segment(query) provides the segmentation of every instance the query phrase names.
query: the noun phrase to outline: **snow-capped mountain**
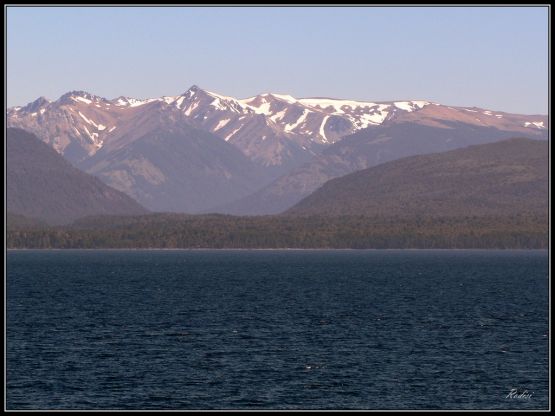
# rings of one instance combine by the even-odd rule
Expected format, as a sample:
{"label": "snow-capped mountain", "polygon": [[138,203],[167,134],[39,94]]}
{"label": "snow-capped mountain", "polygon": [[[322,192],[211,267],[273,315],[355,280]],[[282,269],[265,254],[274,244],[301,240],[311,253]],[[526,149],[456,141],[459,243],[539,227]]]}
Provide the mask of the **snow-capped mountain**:
{"label": "snow-capped mountain", "polygon": [[[131,195],[148,208],[162,210],[202,211],[240,198],[275,179],[272,195],[289,195],[288,187],[294,188],[292,201],[304,196],[322,184],[323,180],[409,154],[436,151],[464,146],[466,142],[478,143],[518,136],[534,138],[547,138],[548,116],[511,114],[473,107],[453,107],[422,100],[378,102],[323,98],[296,98],[286,94],[266,93],[243,99],[234,98],[193,86],[180,95],[143,99],[121,97],[107,99],[82,91],[68,92],[54,102],[42,97],[23,107],[13,107],[7,110],[7,125],[32,132],[81,169],[97,175],[110,185]],[[200,186],[187,185],[191,191],[185,199],[176,197],[185,175],[190,175],[194,166],[197,171],[205,167],[206,174],[216,181],[221,198],[215,199],[207,180]],[[398,137],[394,125],[431,127],[440,142],[423,144],[426,138],[404,133]],[[171,156],[171,163],[164,165],[171,152],[161,147],[179,144],[182,153],[196,163],[181,167],[177,158]],[[259,205],[249,202],[251,213],[275,212],[284,204],[271,202],[271,209],[254,209]],[[460,135],[445,134],[452,131],[463,131],[472,138],[467,140]],[[344,138],[363,137],[356,146]],[[248,164],[254,168],[241,169]]]}
{"label": "snow-capped mountain", "polygon": [[325,147],[356,131],[374,125],[380,125],[398,111],[409,112],[419,109],[430,103],[422,101],[390,103],[378,103],[328,99],[297,99],[289,95],[267,93],[244,99],[238,99],[203,90],[194,86],[172,102],[189,118],[189,122],[197,127],[211,132],[240,148],[244,154],[264,166],[271,167],[281,166],[287,169],[317,154]]}
{"label": "snow-capped mountain", "polygon": [[427,101],[366,102],[325,98],[295,98],[290,95],[267,93],[244,99],[238,99],[222,95],[193,86],[181,95],[146,99],[120,97],[110,100],[82,91],[67,92],[54,103],[42,97],[24,107],[15,107],[8,110],[8,126],[20,127],[33,132],[75,163],[93,155],[106,143],[119,137],[125,132],[138,128],[137,120],[145,117],[145,112],[158,112],[170,111],[177,116],[176,123],[183,122],[212,133],[239,148],[245,155],[261,165],[269,167],[283,166],[287,169],[306,160],[343,137],[369,127],[382,125],[413,113],[410,118],[414,120],[425,117],[431,124],[433,119],[462,121],[482,126],[489,126],[528,133],[532,130],[546,129],[547,119],[541,116],[523,116],[474,108],[450,107]]}
{"label": "snow-capped mountain", "polygon": [[49,144],[57,151],[74,163],[78,162],[92,155],[102,147],[106,139],[116,128],[125,114],[109,100],[81,91],[73,91],[65,94],[56,101],[52,102],[42,97],[24,107],[16,107],[8,110],[7,118],[9,127],[18,127],[36,134],[40,139]]}

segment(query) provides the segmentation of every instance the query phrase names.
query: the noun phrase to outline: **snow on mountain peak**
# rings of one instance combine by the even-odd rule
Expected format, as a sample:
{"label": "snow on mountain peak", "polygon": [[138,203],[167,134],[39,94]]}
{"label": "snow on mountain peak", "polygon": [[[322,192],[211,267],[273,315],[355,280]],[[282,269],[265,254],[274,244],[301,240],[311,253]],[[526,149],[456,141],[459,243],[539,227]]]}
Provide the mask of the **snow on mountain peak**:
{"label": "snow on mountain peak", "polygon": [[524,127],[529,127],[534,126],[539,129],[545,129],[544,122],[542,121],[538,121],[540,122],[526,122],[524,123]]}
{"label": "snow on mountain peak", "polygon": [[183,97],[183,95],[181,96],[164,96],[160,98],[160,101],[162,101],[166,103],[167,104],[171,104],[177,101],[178,99]]}
{"label": "snow on mountain peak", "polygon": [[136,107],[144,105],[154,101],[158,101],[162,100],[159,98],[139,99],[128,97],[121,96],[111,102],[118,107]]}
{"label": "snow on mountain peak", "polygon": [[234,112],[239,113],[251,112],[251,108],[243,103],[239,100],[233,97],[226,96],[222,95],[209,91],[205,90],[204,92],[215,99],[209,104],[213,107],[219,110],[225,111],[226,110],[230,110]]}
{"label": "snow on mountain peak", "polygon": [[[268,166],[278,166],[285,160],[303,160],[307,155],[297,155],[295,149],[301,148],[313,155],[323,147],[335,143],[360,130],[391,123],[442,124],[436,120],[445,120],[504,129],[508,126],[522,132],[540,135],[548,131],[548,120],[542,116],[525,116],[469,107],[450,107],[423,100],[383,101],[374,102],[328,98],[296,98],[288,94],[266,93],[243,99],[238,99],[202,89],[194,85],[181,95],[142,99],[122,96],[107,100],[82,91],[69,92],[53,103],[42,97],[24,107],[8,109],[8,123],[12,126],[44,131],[44,140],[52,145],[59,153],[92,155],[107,145],[108,151],[126,141],[135,139],[135,131],[140,132],[158,122],[163,124],[183,123],[214,134],[237,147],[254,160]],[[84,152],[74,152],[79,148]]]}
{"label": "snow on mountain peak", "polygon": [[346,107],[351,109],[364,108],[369,108],[377,106],[378,104],[371,102],[364,102],[358,101],[337,99],[323,98],[304,98],[297,101],[306,106],[316,109],[323,110],[332,109],[334,113],[339,114],[344,114],[345,112],[343,108]]}
{"label": "snow on mountain peak", "polygon": [[292,104],[297,102],[297,99],[296,99],[290,95],[286,95],[271,93],[271,95],[277,98]]}
{"label": "snow on mountain peak", "polygon": [[402,101],[398,102],[394,102],[393,105],[398,108],[404,110],[408,112],[411,112],[422,108],[427,105],[431,104],[430,102],[426,101]]}
{"label": "snow on mountain peak", "polygon": [[62,95],[58,101],[63,104],[69,104],[75,102],[80,102],[85,104],[89,104],[103,102],[108,102],[108,100],[102,97],[94,95],[85,91],[79,90],[81,91],[72,91]]}

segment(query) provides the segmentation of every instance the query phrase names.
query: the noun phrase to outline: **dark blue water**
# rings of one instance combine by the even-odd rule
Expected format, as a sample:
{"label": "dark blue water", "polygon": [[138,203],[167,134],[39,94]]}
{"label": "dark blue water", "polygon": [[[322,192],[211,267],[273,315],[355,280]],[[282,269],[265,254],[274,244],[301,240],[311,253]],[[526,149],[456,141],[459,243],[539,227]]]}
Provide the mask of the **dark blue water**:
{"label": "dark blue water", "polygon": [[[287,408],[310,409],[539,409],[548,407],[548,253],[537,251],[67,251],[24,251],[7,253],[7,409],[280,409]],[[529,395],[507,398],[511,390]]]}

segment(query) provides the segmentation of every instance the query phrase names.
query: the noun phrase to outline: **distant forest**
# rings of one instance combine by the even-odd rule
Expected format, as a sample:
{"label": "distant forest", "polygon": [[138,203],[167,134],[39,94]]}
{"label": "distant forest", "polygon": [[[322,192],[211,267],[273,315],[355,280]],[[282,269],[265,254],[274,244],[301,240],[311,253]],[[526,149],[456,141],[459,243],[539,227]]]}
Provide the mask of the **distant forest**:
{"label": "distant forest", "polygon": [[90,217],[77,221],[69,226],[49,226],[15,217],[8,217],[8,228],[6,234],[8,248],[84,248],[89,249],[112,248],[344,248],[361,249],[428,248],[451,248],[547,249],[549,243],[548,218],[534,215],[520,215],[497,217],[463,217],[419,218],[348,216],[329,217],[315,216],[289,216],[285,215],[244,217],[217,215],[152,214],[137,216],[116,217],[110,216]]}

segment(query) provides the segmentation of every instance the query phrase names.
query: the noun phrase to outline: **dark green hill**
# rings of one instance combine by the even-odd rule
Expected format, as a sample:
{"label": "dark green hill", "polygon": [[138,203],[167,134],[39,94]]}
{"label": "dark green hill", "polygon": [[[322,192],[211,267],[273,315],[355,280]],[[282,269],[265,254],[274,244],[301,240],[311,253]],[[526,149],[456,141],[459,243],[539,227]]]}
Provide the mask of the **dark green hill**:
{"label": "dark green hill", "polygon": [[43,220],[51,224],[64,224],[88,215],[128,215],[143,214],[148,211],[125,194],[106,185],[98,179],[75,168],[52,148],[38,139],[35,135],[16,128],[7,128],[6,156],[7,164],[6,193],[7,210],[14,214],[9,216],[7,221],[23,217]]}
{"label": "dark green hill", "polygon": [[494,143],[474,146],[441,153],[408,157],[356,172],[327,182],[320,188],[287,211],[286,214],[336,216],[340,215],[422,217],[501,216],[524,214],[547,216],[548,210],[548,142],[528,139],[510,139]]}

